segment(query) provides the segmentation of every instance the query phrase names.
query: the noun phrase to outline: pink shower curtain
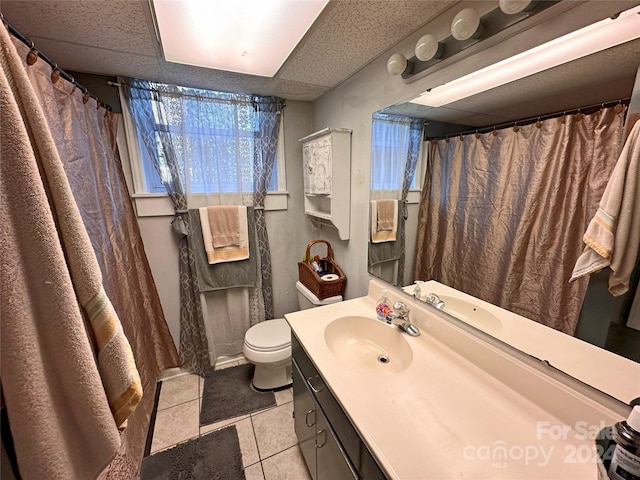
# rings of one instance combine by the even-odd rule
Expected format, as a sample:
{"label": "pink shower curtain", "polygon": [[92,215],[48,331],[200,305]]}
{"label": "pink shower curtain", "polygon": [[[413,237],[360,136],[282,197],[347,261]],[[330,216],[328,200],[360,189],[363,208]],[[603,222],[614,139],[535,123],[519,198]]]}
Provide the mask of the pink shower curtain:
{"label": "pink shower curtain", "polygon": [[588,284],[587,277],[569,284],[573,267],[583,248],[582,235],[596,208],[616,162],[623,139],[624,110],[620,107],[601,110],[591,115],[578,114],[544,121],[514,129],[508,128],[485,134],[451,138],[430,145],[427,173],[420,207],[415,278],[421,280],[433,279],[516,313],[569,334],[574,333]]}
{"label": "pink shower curtain", "polygon": [[[59,152],[76,202],[88,233],[102,273],[105,290],[112,302],[131,345],[142,382],[144,394],[141,402],[128,421],[128,426],[121,435],[121,447],[119,453],[103,473],[104,478],[137,478],[145,446],[147,432],[154,403],[154,392],[159,375],[163,370],[180,365],[178,355],[167,326],[144,250],[140,233],[126,185],[116,143],[117,116],[98,106],[93,98],[84,104],[82,92],[64,80],[51,82],[51,67],[41,60],[30,66],[23,62],[34,90],[44,111],[50,130]],[[29,48],[14,38],[14,43],[22,59],[26,58]]]}

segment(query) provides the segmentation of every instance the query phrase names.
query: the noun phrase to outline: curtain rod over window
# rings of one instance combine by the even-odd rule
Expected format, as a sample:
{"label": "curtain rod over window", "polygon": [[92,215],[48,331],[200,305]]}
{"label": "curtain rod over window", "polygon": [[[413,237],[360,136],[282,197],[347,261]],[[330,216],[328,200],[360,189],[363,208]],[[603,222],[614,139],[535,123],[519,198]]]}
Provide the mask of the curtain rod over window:
{"label": "curtain rod over window", "polygon": [[581,113],[583,114],[594,113],[590,110],[612,107],[616,105],[628,105],[630,101],[630,97],[622,99],[595,104],[557,112],[536,116],[526,118],[485,127],[469,129],[455,133],[434,137],[429,137],[425,132],[424,141],[436,141],[444,139],[458,137],[476,133],[481,134],[509,127],[524,126],[536,122],[564,116],[564,115]]}
{"label": "curtain rod over window", "polygon": [[[186,98],[193,98],[205,100],[213,100],[217,102],[225,102],[235,104],[241,102],[247,104],[256,103],[256,101],[242,100],[223,98],[212,98],[206,95],[200,95],[196,93],[174,92],[168,91],[166,95],[179,95]],[[174,88],[181,88],[196,91],[200,90],[214,94],[229,95],[238,95],[250,97],[259,97],[260,99],[277,98],[268,96],[264,97],[256,94],[246,94],[234,92],[222,92],[193,87],[187,87],[174,85],[162,84],[161,82],[147,81],[150,83],[154,83]],[[111,86],[118,87],[128,87],[134,89],[159,93],[160,90],[153,88],[148,88],[137,85],[133,85],[128,81],[120,78],[118,82],[108,81],[106,83]],[[282,99],[282,108],[286,107],[285,99]]]}
{"label": "curtain rod over window", "polygon": [[44,60],[47,64],[51,66],[54,72],[57,71],[60,77],[77,87],[88,96],[95,99],[99,106],[104,107],[107,111],[112,111],[111,106],[99,100],[97,96],[89,92],[87,88],[75,80],[72,75],[62,69],[37,48],[32,40],[25,36],[8,21],[0,11],[0,17],[3,23],[11,34],[31,49],[36,55]]}

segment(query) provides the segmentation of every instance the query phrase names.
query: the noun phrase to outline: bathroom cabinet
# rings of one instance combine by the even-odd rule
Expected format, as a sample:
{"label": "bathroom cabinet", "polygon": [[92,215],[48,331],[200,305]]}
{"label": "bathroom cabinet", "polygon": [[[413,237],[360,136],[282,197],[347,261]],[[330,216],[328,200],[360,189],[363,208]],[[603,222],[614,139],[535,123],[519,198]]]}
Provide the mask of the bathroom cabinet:
{"label": "bathroom cabinet", "polygon": [[296,337],[292,335],[294,414],[295,430],[304,459],[314,480],[386,479],[385,476],[319,373],[304,351]]}
{"label": "bathroom cabinet", "polygon": [[340,239],[345,240],[349,239],[350,205],[351,136],[351,130],[338,128],[326,128],[300,139],[303,145],[303,168],[304,202],[305,212],[314,222],[327,225],[337,229]]}

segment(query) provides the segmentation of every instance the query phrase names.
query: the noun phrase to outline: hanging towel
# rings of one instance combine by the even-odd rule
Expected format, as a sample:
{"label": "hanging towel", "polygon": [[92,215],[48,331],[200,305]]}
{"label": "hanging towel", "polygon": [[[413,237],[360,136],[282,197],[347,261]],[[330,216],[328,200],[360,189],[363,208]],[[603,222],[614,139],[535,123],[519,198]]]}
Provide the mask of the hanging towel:
{"label": "hanging towel", "polygon": [[246,206],[235,206],[231,207],[236,211],[239,235],[239,241],[237,245],[233,245],[218,247],[214,245],[210,218],[214,222],[223,221],[218,219],[217,213],[225,211],[229,207],[223,206],[199,207],[201,226],[205,250],[207,254],[208,263],[211,264],[243,260],[249,258],[248,228],[247,223],[247,210]]}
{"label": "hanging towel", "polygon": [[640,242],[640,122],[636,122],[626,141],[603,195],[596,214],[589,224],[583,237],[586,247],[576,263],[570,281],[591,274],[608,266],[612,269],[609,279],[609,291],[614,296],[619,296],[628,291],[630,276],[634,268]]}
{"label": "hanging towel", "polygon": [[398,200],[394,199],[386,199],[382,200],[371,200],[371,243],[377,243],[395,241],[397,232],[398,208]]}
{"label": "hanging towel", "polygon": [[238,246],[240,242],[239,217],[239,208],[236,206],[207,206],[207,210],[213,248],[217,248],[231,246]]}
{"label": "hanging towel", "polygon": [[199,291],[204,292],[228,289],[239,287],[255,287],[257,275],[257,253],[254,212],[253,207],[247,207],[247,220],[250,254],[248,259],[238,261],[221,263],[209,265],[206,250],[205,252],[199,209],[192,209],[188,210],[190,228],[191,232],[189,236],[195,260]]}

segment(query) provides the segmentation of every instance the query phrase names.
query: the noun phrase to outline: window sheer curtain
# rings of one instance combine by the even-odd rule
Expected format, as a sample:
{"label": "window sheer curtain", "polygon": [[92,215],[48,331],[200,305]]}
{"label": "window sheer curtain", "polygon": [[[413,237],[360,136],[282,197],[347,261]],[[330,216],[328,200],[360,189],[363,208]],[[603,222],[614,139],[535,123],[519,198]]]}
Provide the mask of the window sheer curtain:
{"label": "window sheer curtain", "polygon": [[143,388],[143,399],[129,418],[127,427],[120,436],[121,444],[119,452],[103,472],[102,478],[138,478],[153,407],[155,387],[160,374],[165,369],[179,366],[178,354],[168,329],[147,260],[135,215],[125,181],[116,142],[117,115],[97,106],[95,99],[90,99],[85,103],[82,92],[63,79],[52,83],[50,66],[41,60],[30,66],[23,62],[30,49],[17,39],[12,39],[25,68],[31,85],[45,116],[50,132],[63,164],[67,178],[101,270],[104,287],[118,315],[133,352]]}
{"label": "window sheer curtain", "polygon": [[[278,99],[191,89],[136,80],[129,80],[125,91],[131,112],[143,142],[167,191],[173,200],[177,212],[174,224],[180,234],[181,296],[180,353],[186,367],[203,375],[218,357],[241,354],[246,330],[266,318],[273,318],[270,253],[263,210],[266,193],[273,172],[281,112],[284,103]],[[260,257],[256,288],[232,288],[203,293],[199,292],[193,250],[190,240],[187,210],[215,204],[245,205],[253,207],[259,252],[251,253]]]}
{"label": "window sheer curtain", "polygon": [[569,284],[572,269],[583,248],[582,236],[588,223],[593,216],[616,162],[622,142],[624,116],[619,108],[605,108],[591,115],[576,114],[516,128],[505,129],[477,136],[469,135],[430,143],[426,177],[420,206],[415,279],[422,280],[433,279],[516,313],[569,334],[574,333],[588,284],[587,277]]}

